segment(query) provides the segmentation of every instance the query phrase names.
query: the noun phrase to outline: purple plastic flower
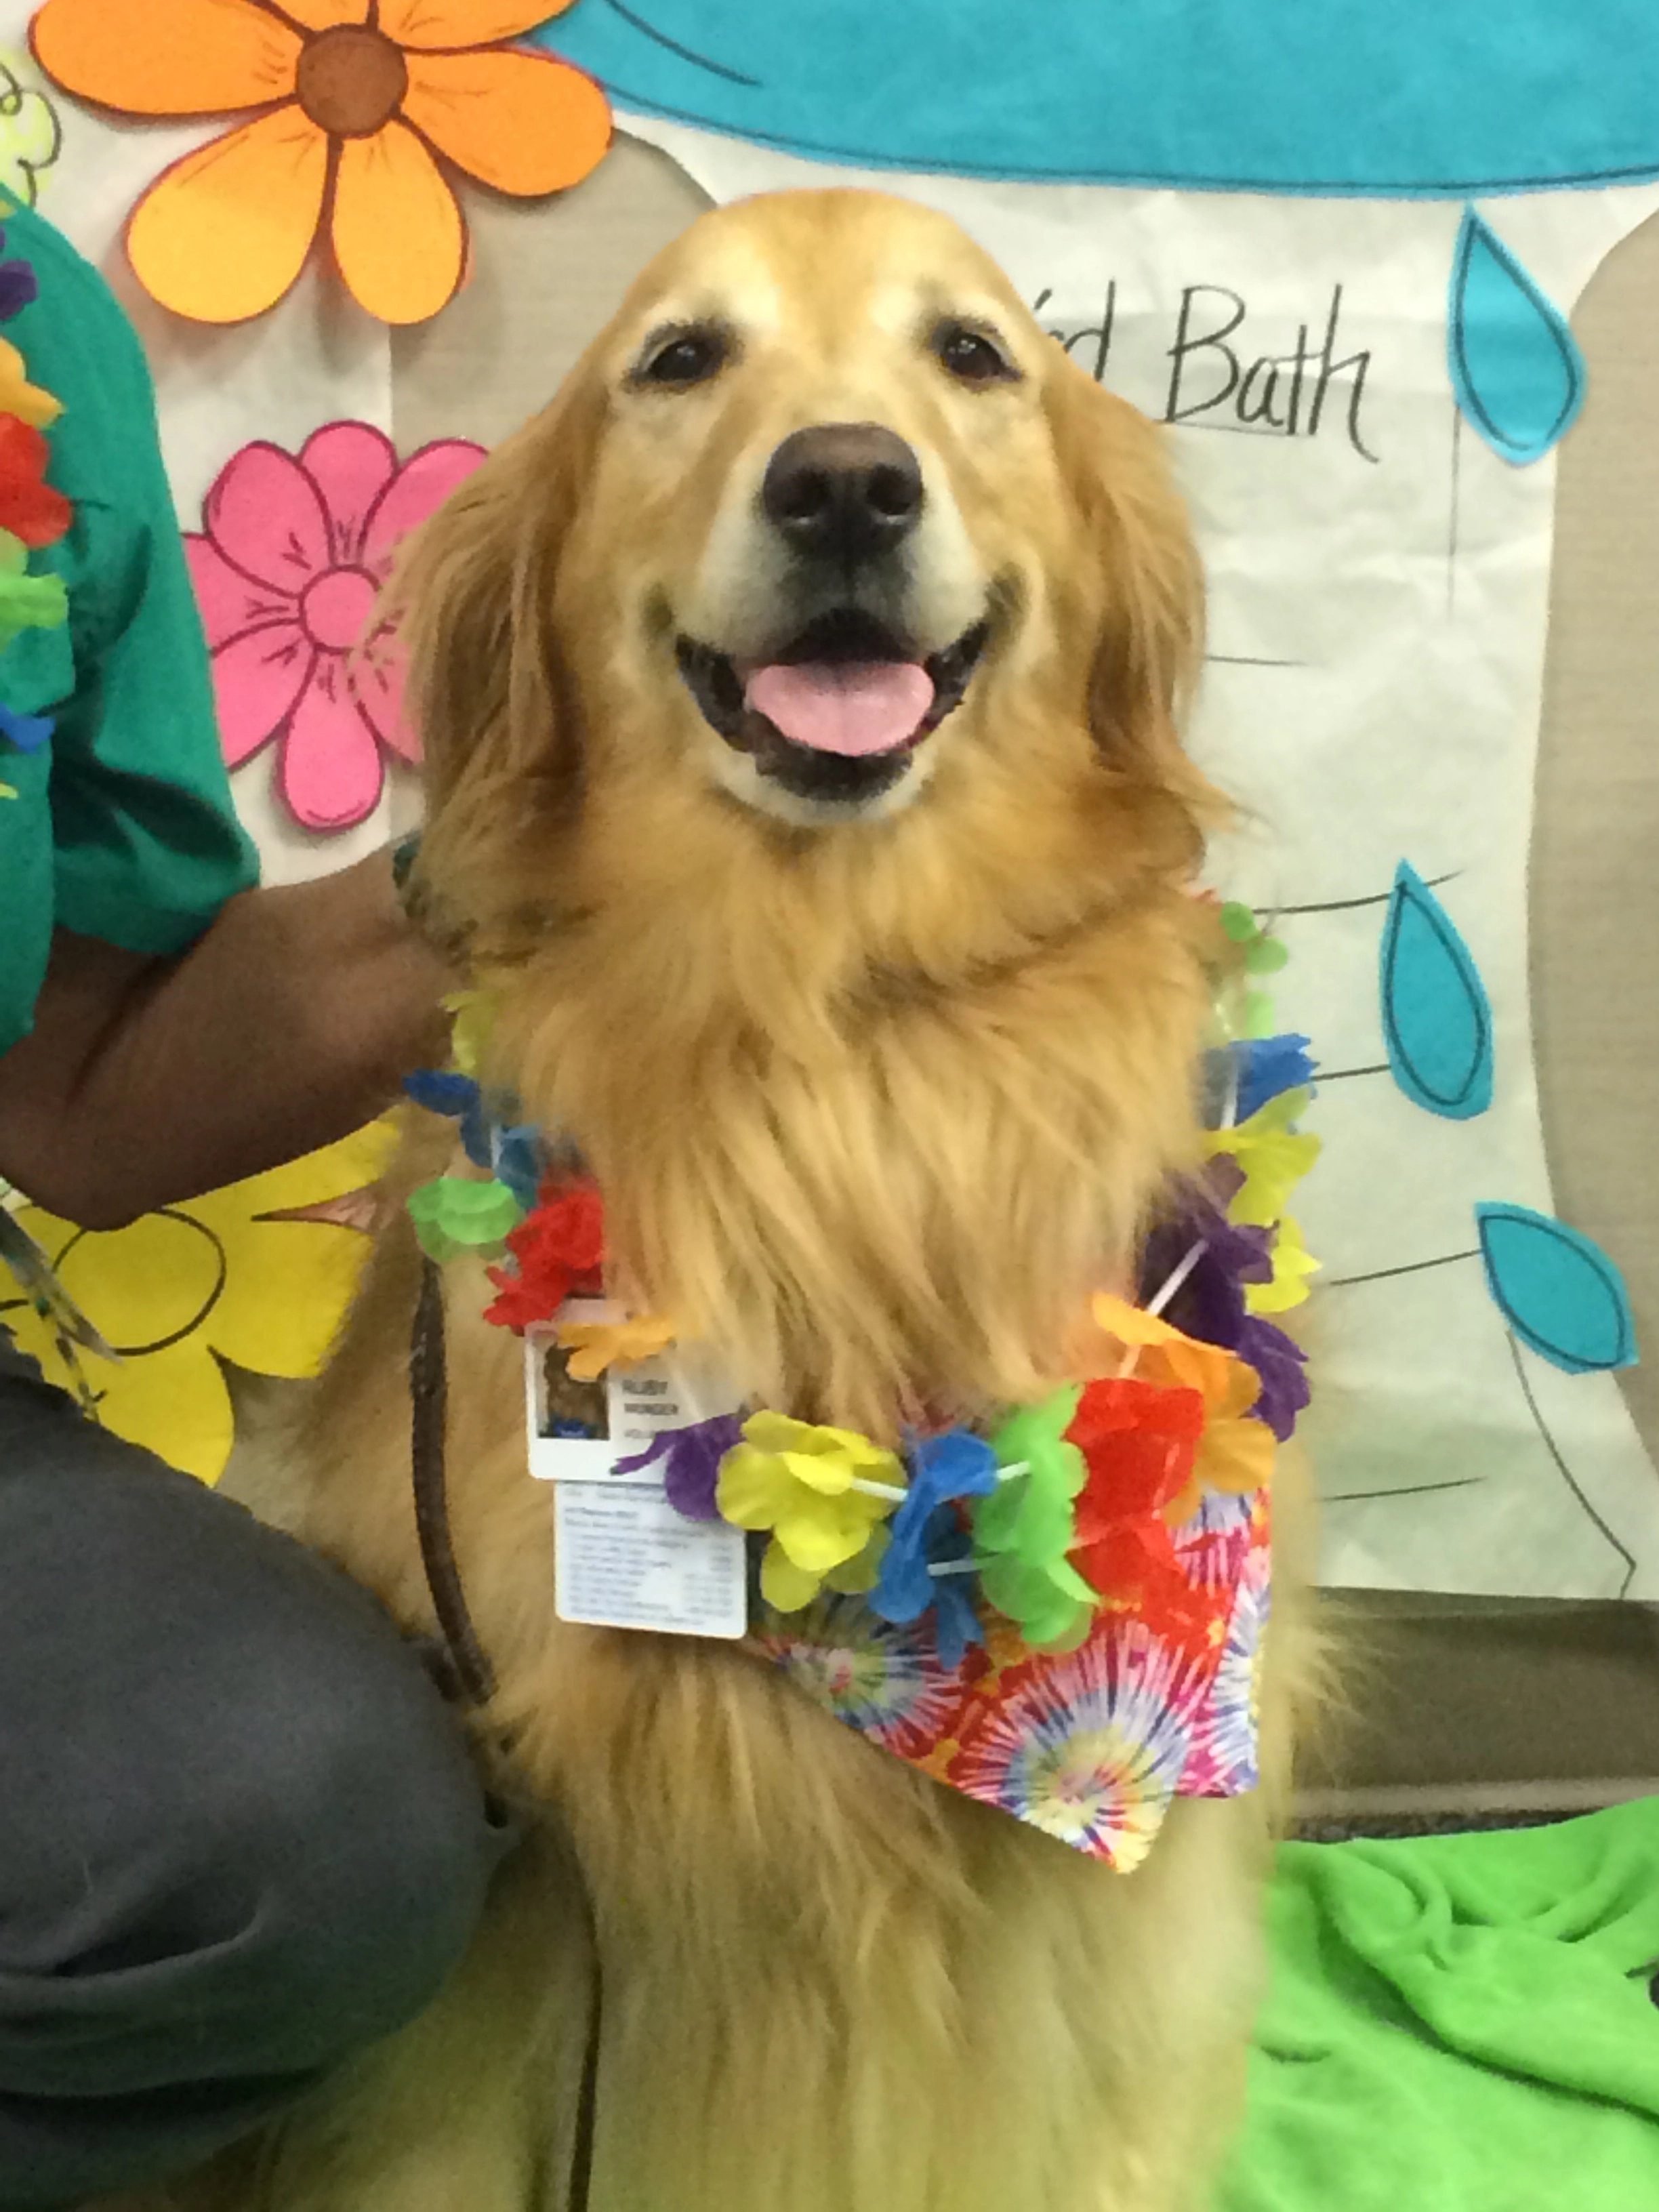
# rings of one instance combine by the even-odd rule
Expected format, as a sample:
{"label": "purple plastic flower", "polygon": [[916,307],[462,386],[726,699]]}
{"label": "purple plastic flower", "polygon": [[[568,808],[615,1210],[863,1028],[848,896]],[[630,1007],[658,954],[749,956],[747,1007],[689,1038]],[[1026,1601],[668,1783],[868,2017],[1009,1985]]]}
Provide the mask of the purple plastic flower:
{"label": "purple plastic flower", "polygon": [[1204,1248],[1161,1311],[1164,1318],[1187,1334],[1234,1352],[1240,1350],[1240,1337],[1248,1320],[1244,1286],[1248,1283],[1266,1283],[1272,1279],[1272,1231],[1231,1224],[1220,1206],[1200,1196],[1178,1219],[1161,1225],[1147,1240],[1141,1271],[1141,1303],[1152,1300],[1200,1241]]}
{"label": "purple plastic flower", "polygon": [[1311,1392],[1305,1371],[1305,1353],[1287,1333],[1261,1316],[1248,1316],[1237,1349],[1239,1357],[1256,1372],[1261,1383],[1260,1396],[1250,1413],[1263,1420],[1280,1442],[1286,1441],[1293,1432],[1297,1415],[1310,1403]]}
{"label": "purple plastic flower", "polygon": [[670,1503],[684,1518],[712,1522],[720,1518],[715,1496],[720,1464],[726,1453],[742,1440],[743,1416],[734,1413],[713,1416],[702,1421],[659,1433],[642,1452],[614,1462],[617,1474],[637,1473],[665,1459],[665,1490]]}
{"label": "purple plastic flower", "polygon": [[[33,266],[25,259],[12,258],[0,261],[0,321],[8,321],[38,298],[38,281]],[[0,251],[4,249],[4,231],[0,228]]]}
{"label": "purple plastic flower", "polygon": [[1289,1334],[1269,1320],[1249,1312],[1244,1285],[1271,1280],[1273,1230],[1231,1224],[1223,1210],[1241,1180],[1235,1163],[1224,1158],[1214,1162],[1205,1184],[1180,1218],[1160,1226],[1147,1240],[1141,1273],[1141,1301],[1153,1298],[1200,1239],[1205,1248],[1162,1310],[1165,1318],[1189,1336],[1228,1349],[1256,1371],[1261,1392],[1253,1411],[1282,1442],[1291,1435],[1297,1415],[1310,1401],[1304,1354]]}

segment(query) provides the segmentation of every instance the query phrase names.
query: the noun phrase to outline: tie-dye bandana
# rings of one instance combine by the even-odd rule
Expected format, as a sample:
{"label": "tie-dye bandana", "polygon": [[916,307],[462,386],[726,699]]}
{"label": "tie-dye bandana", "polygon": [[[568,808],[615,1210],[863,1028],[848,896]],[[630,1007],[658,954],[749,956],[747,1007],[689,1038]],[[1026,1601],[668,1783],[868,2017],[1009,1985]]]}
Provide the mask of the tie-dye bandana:
{"label": "tie-dye bandana", "polygon": [[1064,1656],[1034,1651],[1004,1620],[988,1622],[985,1644],[969,1648],[954,1670],[942,1665],[931,1625],[892,1626],[855,1598],[827,1596],[794,1618],[765,1610],[753,1641],[815,1705],[880,1747],[973,1799],[1002,1810],[1124,1873],[1146,1856],[1174,1796],[1231,1797],[1256,1787],[1259,1680],[1269,1602],[1268,1501],[1266,1489],[1247,1497],[1209,1497],[1175,1535],[1183,1575],[1203,1600],[1203,1620],[1188,1636],[1155,1632],[1133,1609],[1097,1614],[1081,1646]]}
{"label": "tie-dye bandana", "polygon": [[[1038,1406],[1012,1408],[994,1431],[911,1435],[894,1451],[854,1432],[768,1411],[731,1411],[659,1433],[612,1474],[659,1480],[676,1513],[749,1531],[750,1571],[746,1644],[829,1715],[937,1780],[1122,1872],[1141,1863],[1176,1796],[1233,1796],[1256,1787],[1259,1678],[1269,1609],[1269,1492],[1273,1455],[1309,1399],[1302,1352],[1274,1317],[1307,1297],[1312,1261],[1285,1204],[1319,1148],[1297,1126],[1313,1073],[1305,1037],[1231,1036],[1210,1058],[1211,1161],[1204,1180],[1147,1242],[1136,1301],[1097,1296],[1078,1342],[1090,1347],[1086,1376]],[[654,1316],[560,1322],[565,1301],[600,1290],[604,1215],[598,1192],[517,1120],[514,1102],[481,1088],[470,1049],[457,1071],[410,1080],[417,1103],[459,1119],[464,1146],[485,1178],[442,1178],[410,1201],[423,1249],[441,1261],[465,1249],[498,1255],[489,1320],[521,1331],[551,1323],[572,1378],[626,1371],[673,1340],[672,1322]],[[1268,942],[1245,909],[1226,909],[1230,933],[1251,953]]]}

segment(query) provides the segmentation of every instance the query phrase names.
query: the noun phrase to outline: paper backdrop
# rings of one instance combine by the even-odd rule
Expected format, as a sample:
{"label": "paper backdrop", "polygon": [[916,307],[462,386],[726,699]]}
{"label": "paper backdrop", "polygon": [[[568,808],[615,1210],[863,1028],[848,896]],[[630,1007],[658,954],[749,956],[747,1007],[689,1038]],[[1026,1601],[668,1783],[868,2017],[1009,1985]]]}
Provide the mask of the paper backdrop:
{"label": "paper backdrop", "polygon": [[623,125],[666,150],[713,198],[836,180],[903,191],[951,213],[1003,263],[1041,318],[1092,373],[1169,424],[1211,574],[1212,647],[1193,744],[1254,824],[1215,855],[1217,881],[1277,921],[1293,957],[1274,993],[1285,1019],[1311,1035],[1324,1073],[1314,1112],[1328,1148],[1301,1212],[1326,1272],[1313,1330],[1321,1379],[1311,1431],[1324,1491],[1327,1580],[1528,1596],[1659,1595],[1659,1482],[1612,1375],[1636,1350],[1617,1267],[1555,1220],[1534,1087],[1528,988],[1526,874],[1551,560],[1555,447],[1583,401],[1583,368],[1565,318],[1606,252],[1659,205],[1659,26],[1630,9],[1516,9],[1502,27],[1468,5],[1304,11],[1292,57],[1247,6],[1104,12],[1066,0],[1013,17],[987,7],[842,8],[804,31],[746,0],[711,6],[581,9],[543,35],[608,84]]}
{"label": "paper backdrop", "polygon": [[[548,40],[596,72],[651,138],[717,198],[777,182],[861,179],[671,119],[856,155],[876,183],[947,206],[991,246],[1084,365],[1174,425],[1175,447],[1211,560],[1215,623],[1197,747],[1257,817],[1252,835],[1218,859],[1218,880],[1278,922],[1296,957],[1273,988],[1282,1014],[1313,1033],[1326,1072],[1314,1113],[1328,1148],[1303,1214],[1327,1272],[1316,1321],[1329,1580],[1537,1595],[1651,1595],[1659,1571],[1656,1482],[1612,1379],[1629,1313],[1595,1264],[1556,1237],[1531,1080],[1524,884],[1557,439],[1583,399],[1582,370],[1562,319],[1603,253],[1653,205],[1656,156],[1655,28],[1646,6],[1506,16],[1500,43],[1484,6],[1304,10],[1292,72],[1249,7],[1112,13],[1066,0],[1014,13],[928,0],[902,12],[852,3],[801,21],[747,0],[661,0],[649,13],[583,0]],[[58,159],[39,110],[9,118],[0,80],[0,159],[112,277],[150,347],[182,524],[206,537],[203,499],[235,456],[261,440],[296,460],[325,423],[390,427],[392,365],[385,334],[313,272],[260,324],[212,332],[172,322],[137,294],[114,240],[124,210],[165,163],[222,127],[118,129],[61,99]],[[386,793],[356,830],[307,836],[276,793],[289,745],[255,744],[234,783],[274,880],[338,864],[410,810],[407,775],[386,741]],[[487,270],[506,344],[544,310]],[[825,137],[825,110],[858,124],[858,136]],[[1204,30],[1189,52],[1170,49],[1184,18]],[[1182,193],[1135,186],[1182,179],[1220,189]],[[1300,193],[1290,200],[1224,189],[1243,181]],[[1387,945],[1395,1000],[1378,992]],[[40,82],[10,56],[26,94]]]}
{"label": "paper backdrop", "polygon": [[[155,380],[163,449],[182,528],[200,531],[204,501],[228,461],[252,440],[267,440],[294,451],[320,425],[345,416],[391,430],[391,347],[387,331],[313,264],[272,312],[253,322],[219,329],[186,322],[161,310],[136,283],[121,243],[122,227],[135,201],[153,176],[223,127],[216,120],[119,126],[48,84],[27,51],[31,7],[22,0],[0,0],[0,64],[16,85],[50,108],[58,139],[54,160],[18,181],[32,183],[33,202],[107,277],[141,335]],[[266,882],[304,880],[371,850],[414,818],[413,781],[393,770],[383,795],[356,826],[325,841],[307,832],[282,799],[276,776],[280,762],[267,750],[234,777],[237,808],[260,848]],[[0,99],[0,163],[9,152],[8,123]],[[19,118],[39,133],[38,119]]]}

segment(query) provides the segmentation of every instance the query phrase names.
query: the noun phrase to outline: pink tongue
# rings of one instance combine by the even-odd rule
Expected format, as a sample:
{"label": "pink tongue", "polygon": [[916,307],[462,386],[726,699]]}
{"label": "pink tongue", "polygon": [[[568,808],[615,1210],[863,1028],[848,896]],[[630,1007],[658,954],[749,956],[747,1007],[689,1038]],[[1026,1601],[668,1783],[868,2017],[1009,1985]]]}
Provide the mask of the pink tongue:
{"label": "pink tongue", "polygon": [[814,750],[845,756],[873,755],[894,749],[911,738],[933,702],[934,687],[924,667],[916,663],[877,662],[871,663],[770,665],[758,668],[748,678],[745,702],[766,717],[790,740]]}

